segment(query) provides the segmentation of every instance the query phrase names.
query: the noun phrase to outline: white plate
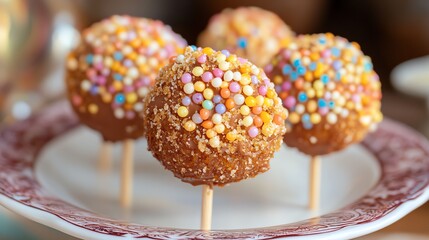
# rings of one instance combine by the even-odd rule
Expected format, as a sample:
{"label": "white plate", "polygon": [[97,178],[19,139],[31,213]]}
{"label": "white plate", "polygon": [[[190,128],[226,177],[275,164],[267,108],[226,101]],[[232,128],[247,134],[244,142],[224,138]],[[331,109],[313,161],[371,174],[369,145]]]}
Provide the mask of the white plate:
{"label": "white plate", "polygon": [[429,98],[429,55],[424,57],[416,58],[402,63],[394,68],[391,74],[392,84],[397,90],[411,95],[425,98]]}
{"label": "white plate", "polygon": [[[66,103],[61,101],[35,117],[5,129],[0,136],[0,204],[21,215],[79,238],[90,239],[148,238],[157,239],[221,238],[225,239],[238,238],[267,239],[277,238],[298,239],[347,239],[365,235],[391,224],[428,200],[429,196],[429,144],[425,139],[411,130],[389,120],[382,123],[378,131],[368,136],[362,145],[354,145],[346,150],[323,158],[321,209],[319,213],[312,213],[307,210],[308,158],[285,146],[274,157],[270,171],[255,178],[220,188],[215,188],[213,224],[214,231],[202,232],[198,230],[200,213],[201,189],[181,182],[165,169],[147,152],[145,139],[137,142],[136,150],[134,188],[134,206],[129,212],[121,209],[118,202],[119,183],[118,164],[116,160],[113,169],[107,174],[100,173],[96,167],[99,139],[95,133],[84,127],[77,126],[77,121]],[[119,147],[115,153],[115,159],[119,158]]]}

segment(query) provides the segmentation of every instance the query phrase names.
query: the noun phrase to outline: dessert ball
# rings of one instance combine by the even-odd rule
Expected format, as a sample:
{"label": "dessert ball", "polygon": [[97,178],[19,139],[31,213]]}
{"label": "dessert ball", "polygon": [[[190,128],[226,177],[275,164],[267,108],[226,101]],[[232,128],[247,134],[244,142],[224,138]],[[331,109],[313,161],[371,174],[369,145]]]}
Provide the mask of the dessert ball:
{"label": "dessert ball", "polygon": [[185,40],[160,21],[126,16],[114,16],[95,24],[83,31],[80,43],[69,55],[67,59],[66,83],[69,99],[74,110],[79,117],[81,122],[101,133],[105,141],[119,141],[127,139],[135,139],[143,135],[144,129],[142,122],[144,117],[143,110],[144,98],[154,84],[157,75],[160,68],[168,63],[168,58],[182,52],[186,44]]}
{"label": "dessert ball", "polygon": [[304,35],[297,37],[295,41],[282,50],[275,56],[270,64],[265,67],[267,74],[274,82],[276,91],[282,100],[283,105],[291,112],[286,124],[288,131],[284,139],[288,146],[297,148],[302,152],[313,156],[327,154],[344,148],[350,144],[361,141],[369,130],[375,129],[376,125],[382,120],[382,113],[380,112],[381,86],[378,75],[374,71],[371,59],[363,54],[358,44],[328,33],[326,34]]}
{"label": "dessert ball", "polygon": [[147,98],[146,109],[146,134],[149,149],[158,160],[177,177],[183,181],[196,185],[202,184],[220,186],[252,177],[269,169],[269,161],[281,145],[283,136],[285,132],[285,120],[288,114],[277,95],[272,84],[263,71],[245,59],[240,58],[225,50],[221,52],[208,48],[187,47],[183,55],[179,55],[168,65],[161,70],[154,88]]}
{"label": "dessert ball", "polygon": [[198,39],[198,45],[203,47],[207,46],[218,50],[225,49],[242,57],[247,58],[253,63],[259,66],[265,66],[279,50],[284,45],[291,41],[295,34],[290,29],[276,14],[256,7],[241,7],[236,9],[226,9],[220,13],[212,17],[206,29],[200,35]]}

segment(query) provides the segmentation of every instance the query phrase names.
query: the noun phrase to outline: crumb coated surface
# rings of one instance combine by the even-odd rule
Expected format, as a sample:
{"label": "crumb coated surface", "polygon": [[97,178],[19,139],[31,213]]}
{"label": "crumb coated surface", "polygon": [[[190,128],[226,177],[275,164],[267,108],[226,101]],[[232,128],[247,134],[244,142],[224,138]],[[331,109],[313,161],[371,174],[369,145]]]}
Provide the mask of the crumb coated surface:
{"label": "crumb coated surface", "polygon": [[161,70],[154,88],[148,96],[146,106],[146,113],[147,117],[145,122],[149,149],[158,160],[177,177],[183,181],[196,185],[203,184],[220,186],[252,177],[269,169],[269,162],[275,151],[279,149],[285,130],[285,120],[288,114],[287,110],[282,107],[281,100],[277,95],[272,84],[263,71],[248,61],[226,51],[218,52],[210,48],[187,47],[184,54],[171,59],[171,63]]}
{"label": "crumb coated surface", "polygon": [[218,50],[226,49],[238,55],[248,59],[258,66],[263,66],[268,63],[273,56],[278,52],[280,48],[291,41],[295,34],[291,30],[276,14],[256,7],[241,7],[236,9],[226,9],[220,13],[212,17],[206,29],[200,35],[198,39],[198,45],[202,47],[211,47]]}
{"label": "crumb coated surface", "polygon": [[285,137],[285,143],[289,146],[298,148],[301,152],[311,155],[321,155],[342,149],[350,144],[361,141],[369,130],[374,130],[382,119],[381,106],[381,84],[377,75],[373,69],[371,59],[363,54],[358,44],[354,42],[349,42],[344,38],[328,34],[300,35],[296,40],[280,51],[265,68],[267,75],[274,81],[276,91],[282,100],[284,106],[291,112],[286,124],[288,131]]}
{"label": "crumb coated surface", "polygon": [[187,42],[160,21],[126,16],[113,16],[91,26],[83,31],[81,41],[77,48],[70,53],[67,60],[66,84],[71,105],[83,123],[101,133],[105,141],[119,141],[127,139],[135,139],[142,136],[144,132],[143,121],[143,100],[153,85],[158,72],[161,67],[168,63],[168,58],[182,52]]}

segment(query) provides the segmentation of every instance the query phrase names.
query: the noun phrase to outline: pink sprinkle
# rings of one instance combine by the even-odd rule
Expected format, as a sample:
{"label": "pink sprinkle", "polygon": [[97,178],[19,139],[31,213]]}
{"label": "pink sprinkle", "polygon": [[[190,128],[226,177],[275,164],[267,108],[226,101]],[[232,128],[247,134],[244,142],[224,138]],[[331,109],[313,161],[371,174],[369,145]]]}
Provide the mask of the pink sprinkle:
{"label": "pink sprinkle", "polygon": [[204,54],[200,56],[197,58],[197,61],[200,63],[205,63],[207,59],[207,56]]}
{"label": "pink sprinkle", "polygon": [[284,50],[282,55],[284,55],[282,56],[286,59],[289,59],[291,55],[291,51],[289,50]]}
{"label": "pink sprinkle", "polygon": [[253,126],[249,128],[248,132],[249,136],[253,138],[257,136],[259,132],[258,128],[254,126]]}
{"label": "pink sprinkle", "polygon": [[332,55],[331,54],[330,50],[324,50],[321,54],[323,58],[328,58]]}
{"label": "pink sprinkle", "polygon": [[273,65],[271,64],[269,64],[265,66],[264,69],[265,72],[268,73],[272,72],[273,68]]}
{"label": "pink sprinkle", "polygon": [[214,76],[217,77],[222,78],[222,77],[224,73],[221,69],[217,68],[216,67],[213,71]]}
{"label": "pink sprinkle", "polygon": [[296,99],[293,97],[291,96],[286,97],[283,101],[283,105],[287,108],[290,109],[294,107],[296,103]]}
{"label": "pink sprinkle", "polygon": [[267,87],[265,85],[261,85],[258,89],[259,94],[263,96],[265,96],[267,92]]}
{"label": "pink sprinkle", "polygon": [[97,77],[97,81],[99,85],[105,85],[106,83],[106,77],[100,75],[100,76]]}
{"label": "pink sprinkle", "polygon": [[282,84],[282,89],[283,91],[287,91],[291,89],[291,82],[287,81]]}
{"label": "pink sprinkle", "polygon": [[202,79],[204,82],[210,82],[213,78],[213,74],[210,72],[205,72],[204,74],[203,72]]}
{"label": "pink sprinkle", "polygon": [[104,69],[103,68],[103,63],[101,62],[99,62],[95,64],[95,69],[100,70]]}
{"label": "pink sprinkle", "polygon": [[184,73],[181,78],[181,81],[186,84],[187,83],[191,82],[192,78],[192,76],[188,73]]}
{"label": "pink sprinkle", "polygon": [[353,96],[352,94],[352,99],[355,103],[359,103],[361,100],[360,96],[356,94],[354,94]]}
{"label": "pink sprinkle", "polygon": [[126,118],[129,119],[133,119],[135,116],[135,112],[133,111],[127,111],[126,114]]}
{"label": "pink sprinkle", "polygon": [[95,78],[96,76],[96,70],[92,68],[88,68],[90,69],[87,69],[86,74],[88,78]]}
{"label": "pink sprinkle", "polygon": [[322,116],[326,115],[329,111],[329,108],[327,107],[321,107],[323,108],[319,108],[319,112]]}
{"label": "pink sprinkle", "polygon": [[72,99],[73,105],[78,106],[82,103],[82,98],[78,95],[73,95]]}
{"label": "pink sprinkle", "polygon": [[229,88],[231,92],[236,93],[240,91],[240,85],[236,82],[231,82],[229,86]]}
{"label": "pink sprinkle", "polygon": [[331,92],[326,92],[324,97],[326,100],[330,100],[332,96]]}
{"label": "pink sprinkle", "polygon": [[242,64],[244,64],[248,62],[248,60],[244,58],[238,57],[237,60]]}

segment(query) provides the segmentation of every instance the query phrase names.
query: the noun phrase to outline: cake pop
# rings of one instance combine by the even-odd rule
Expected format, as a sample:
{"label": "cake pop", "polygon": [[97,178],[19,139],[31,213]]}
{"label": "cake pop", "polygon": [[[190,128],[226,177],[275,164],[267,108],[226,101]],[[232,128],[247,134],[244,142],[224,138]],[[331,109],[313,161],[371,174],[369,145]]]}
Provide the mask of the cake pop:
{"label": "cake pop", "polygon": [[[381,84],[378,76],[373,69],[371,59],[363,54],[358,44],[354,42],[349,42],[344,38],[329,33],[325,34],[302,35],[279,52],[264,69],[275,84],[275,88],[285,107],[291,112],[286,124],[288,131],[283,139],[288,146],[293,147],[306,154],[312,156],[312,176],[316,175],[312,182],[311,192],[318,192],[319,170],[320,164],[317,156],[326,154],[343,149],[349,145],[361,141],[369,130],[374,130],[383,117],[380,110],[381,90]],[[317,209],[317,197],[311,197],[310,208]]]}
{"label": "cake pop", "polygon": [[177,177],[183,181],[195,185],[203,185],[203,206],[202,229],[206,230],[211,227],[205,210],[212,208],[210,203],[206,205],[206,201],[211,201],[212,191],[212,186],[219,186],[253,177],[269,169],[269,161],[273,156],[274,152],[280,148],[285,130],[284,126],[288,113],[282,106],[273,85],[263,71],[248,61],[226,51],[216,51],[207,47],[202,49],[192,46],[186,48],[185,53],[177,56],[169,64],[161,70],[154,88],[147,97],[145,126],[149,149],[160,162]]}
{"label": "cake pop", "polygon": [[127,184],[131,178],[133,140],[142,136],[144,132],[143,119],[144,99],[152,86],[160,68],[167,63],[170,56],[179,54],[186,45],[185,41],[168,26],[164,25],[161,21],[125,16],[113,16],[94,24],[83,31],[80,43],[68,56],[67,61],[66,84],[71,105],[81,122],[100,133],[105,143],[100,154],[109,155],[111,142],[123,141],[125,149],[123,159],[123,175],[127,180],[123,180],[121,196],[127,199],[122,199],[123,205],[129,205],[130,201],[131,184]]}
{"label": "cake pop", "polygon": [[291,41],[294,36],[294,34],[288,26],[275,14],[257,7],[241,7],[236,9],[226,9],[220,13],[212,17],[206,29],[199,35],[198,42],[198,46],[208,46],[219,50],[226,49],[233,53],[248,59],[258,66],[265,66],[279,50],[284,45]]}

